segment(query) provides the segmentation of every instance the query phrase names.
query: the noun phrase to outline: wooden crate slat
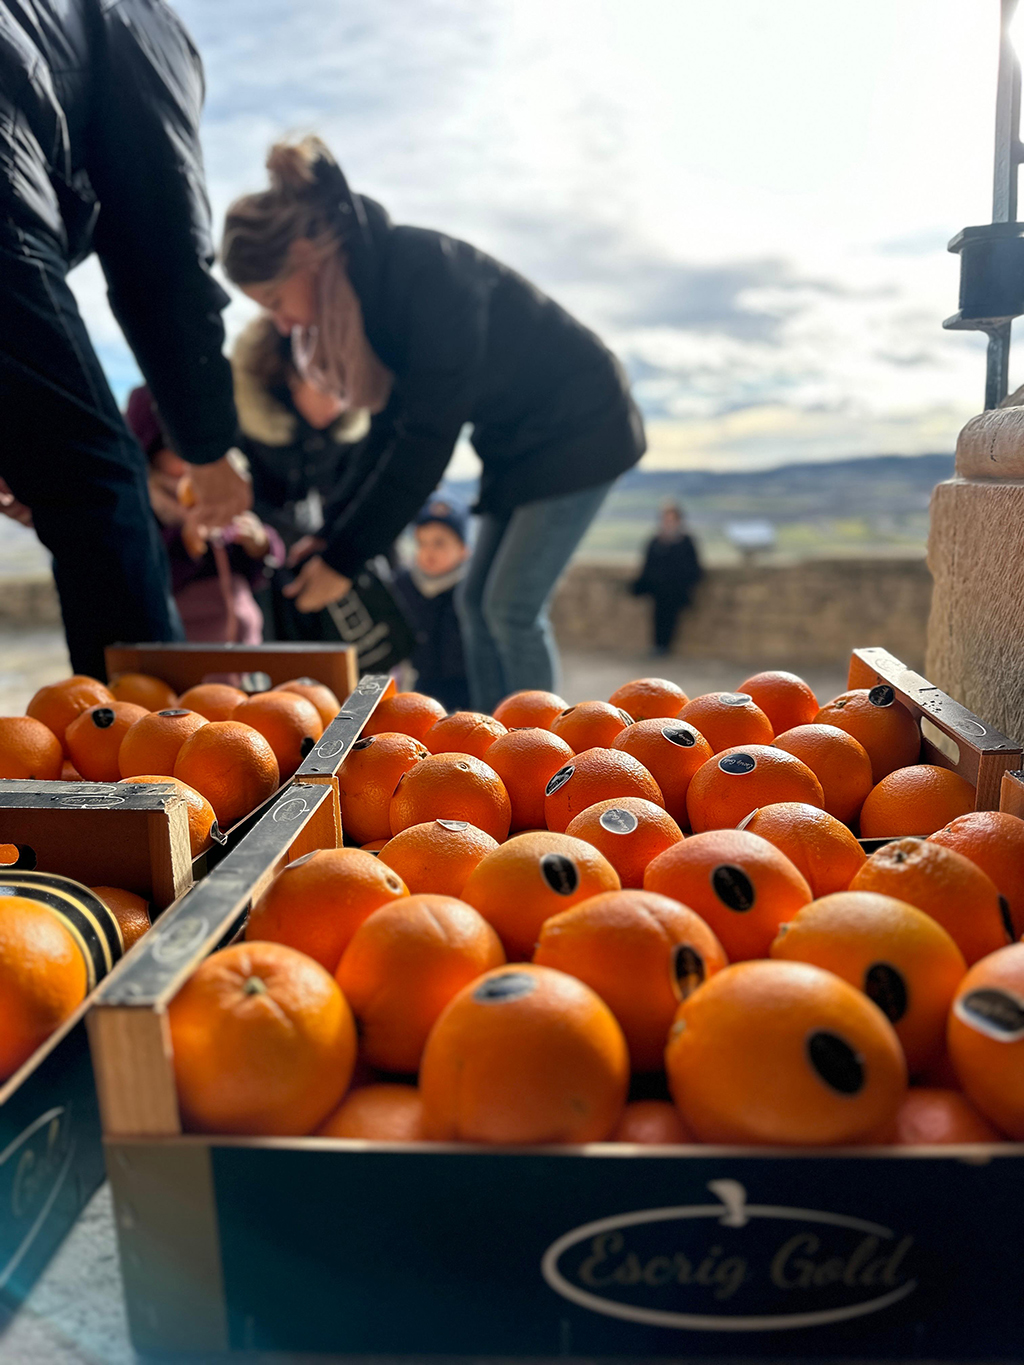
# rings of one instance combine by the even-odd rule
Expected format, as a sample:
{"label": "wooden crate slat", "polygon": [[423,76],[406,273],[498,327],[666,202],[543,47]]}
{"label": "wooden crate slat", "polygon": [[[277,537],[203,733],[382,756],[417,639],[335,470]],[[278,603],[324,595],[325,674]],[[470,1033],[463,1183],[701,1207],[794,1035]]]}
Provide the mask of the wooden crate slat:
{"label": "wooden crate slat", "polygon": [[105,659],[108,676],[135,671],[148,673],[161,678],[181,693],[211,674],[266,673],[273,686],[300,676],[310,676],[332,688],[339,697],[347,696],[358,684],[358,656],[355,648],[341,644],[291,643],[272,642],[256,646],[192,644],[116,644],[105,648]]}

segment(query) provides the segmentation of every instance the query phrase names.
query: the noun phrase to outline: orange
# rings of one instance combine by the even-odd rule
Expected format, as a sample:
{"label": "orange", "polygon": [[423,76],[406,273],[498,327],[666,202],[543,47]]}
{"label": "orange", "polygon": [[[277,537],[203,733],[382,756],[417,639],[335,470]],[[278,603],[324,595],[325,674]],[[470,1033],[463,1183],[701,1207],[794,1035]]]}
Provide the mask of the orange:
{"label": "orange", "polygon": [[967,1096],[985,1118],[1013,1140],[1024,1141],[1024,944],[1016,943],[987,956],[971,968],[961,982],[949,1017],[947,1038],[950,1057],[957,1076]]}
{"label": "orange", "polygon": [[686,798],[693,775],[713,754],[711,747],[695,727],[679,720],[650,719],[638,721],[623,731],[612,743],[612,748],[629,754],[645,766],[661,790],[666,810],[682,828],[689,829],[689,818],[686,806]]}
{"label": "orange", "polygon": [[668,1032],[681,1000],[728,964],[725,953],[712,931],[695,913],[672,899],[649,892],[628,890],[598,894],[547,920],[542,927],[533,962],[568,973],[589,985],[613,1011],[626,1039],[634,1072],[662,1069]]}
{"label": "orange", "polygon": [[784,802],[761,807],[745,822],[744,829],[765,838],[783,852],[805,877],[815,899],[845,890],[867,858],[859,842],[846,826],[825,811],[804,803]]}
{"label": "orange", "polygon": [[391,833],[389,815],[391,800],[402,776],[428,755],[428,750],[420,742],[405,734],[383,732],[372,736],[364,736],[355,742],[338,771],[339,791],[343,827],[346,834],[360,844],[389,838]]}
{"label": "orange", "polygon": [[518,835],[484,858],[463,887],[462,899],[479,911],[498,933],[510,961],[528,960],[532,956],[542,925],[547,919],[600,892],[620,889],[619,879],[610,863],[591,845],[563,834],[545,832]]}
{"label": "orange", "polygon": [[1006,900],[1015,939],[1024,933],[1024,820],[1007,813],[988,811],[975,811],[959,817],[932,835],[929,840],[966,856],[986,873],[995,884],[1002,898]]}
{"label": "orange", "polygon": [[232,716],[233,722],[249,725],[264,737],[273,751],[278,764],[280,781],[284,781],[291,777],[322,735],[323,725],[318,710],[310,700],[289,692],[269,691],[249,698],[238,706]]}
{"label": "orange", "polygon": [[336,982],[318,963],[283,944],[237,943],[211,955],[197,969],[167,1007],[176,1082],[183,1123],[189,1130],[215,1133],[288,1136],[308,1134],[333,1112],[349,1085],[356,1057],[356,1035],[351,1012]]}
{"label": "orange", "polygon": [[974,810],[976,803],[976,788],[956,773],[946,768],[927,764],[917,764],[893,771],[875,786],[865,801],[860,814],[860,835],[865,838],[917,835],[929,835],[958,817]]}
{"label": "orange", "polygon": [[961,1092],[949,1089],[913,1087],[908,1090],[896,1116],[896,1144],[901,1145],[934,1145],[1000,1142],[1003,1136],[981,1115]]}
{"label": "orange", "polygon": [[398,692],[382,700],[363,728],[363,736],[389,732],[405,733],[422,742],[428,730],[446,714],[444,707],[432,698],[415,692]]}
{"label": "orange", "polygon": [[686,703],[676,718],[694,726],[704,737],[715,754],[738,745],[767,745],[772,742],[774,731],[768,718],[746,693],[715,692],[698,696]]}
{"label": "orange", "polygon": [[622,1115],[629,1077],[627,1046],[615,1018],[596,994],[576,978],[543,967],[519,964],[497,968],[463,989],[449,1004],[430,1033],[419,1075],[426,1133],[434,1139],[506,1144],[581,1143],[608,1138]]}
{"label": "orange", "polygon": [[356,929],[379,907],[409,893],[399,876],[370,853],[354,849],[327,849],[314,851],[289,863],[271,882],[252,906],[244,934],[248,941],[267,940],[287,945],[308,955],[333,974]]}
{"label": "orange", "polygon": [[663,1100],[636,1100],[625,1105],[621,1119],[608,1140],[615,1142],[625,1142],[643,1145],[667,1145],[693,1143],[695,1139],[684,1123],[673,1103]]}
{"label": "orange", "polygon": [[358,1021],[361,1058],[370,1066],[392,1072],[417,1071],[430,1030],[451,999],[485,972],[504,963],[505,956],[497,934],[476,910],[456,899],[442,895],[413,895],[382,907],[369,916],[354,934],[334,974]]}
{"label": "orange", "polygon": [[324,729],[334,720],[341,709],[341,703],[334,691],[328,686],[308,677],[303,677],[277,685],[273,690],[297,694],[312,703],[318,712]]}
{"label": "orange", "polygon": [[174,708],[151,713],[138,721],[125,734],[118,753],[118,766],[121,777],[131,777],[141,773],[163,773],[169,776],[173,774],[175,762],[182,746],[195,732],[210,722],[197,712]]}
{"label": "orange", "polygon": [[361,845],[360,848],[365,851],[377,854],[390,842],[390,839],[380,839],[371,841]]}
{"label": "orange", "polygon": [[738,693],[747,694],[768,718],[776,735],[794,727],[814,722],[821,705],[812,689],[802,678],[790,672],[774,670],[758,673],[745,680],[737,689]]}
{"label": "orange", "polygon": [[680,1005],[665,1057],[670,1090],[685,1122],[701,1141],[730,1144],[815,1145],[858,1143],[892,1123],[906,1090],[906,1066],[898,1038],[888,1020],[863,994],[832,973],[802,962],[745,962],[722,970]]}
{"label": "orange", "polygon": [[626,683],[615,691],[609,699],[609,704],[626,712],[635,721],[662,718],[675,718],[688,700],[687,694],[675,684],[668,680],[659,678],[642,678]]}
{"label": "orange", "polygon": [[573,751],[566,742],[544,728],[530,727],[510,731],[488,748],[487,761],[503,782],[511,803],[511,830],[519,830],[544,827],[545,787],[555,773],[573,759]]}
{"label": "orange", "polygon": [[178,698],[178,706],[187,709],[195,711],[210,721],[222,721],[231,719],[234,711],[238,706],[247,700],[247,694],[238,689],[225,684],[205,683],[191,687]]}
{"label": "orange", "polygon": [[136,672],[128,672],[116,676],[110,683],[110,691],[116,700],[130,702],[153,712],[163,709],[176,707],[177,701],[177,692],[160,678],[148,674]]}
{"label": "orange", "polygon": [[632,718],[624,711],[608,703],[600,701],[585,701],[563,710],[551,724],[551,730],[568,744],[577,753],[593,748],[610,746],[615,737],[632,722]]}
{"label": "orange", "polygon": [[87,987],[86,965],[75,939],[59,918],[40,902],[17,896],[0,896],[0,1081],[13,1074],[85,998]]}
{"label": "orange", "polygon": [[504,725],[490,716],[472,711],[457,711],[452,714],[441,718],[429,729],[424,737],[424,743],[432,754],[457,752],[471,754],[479,758],[485,758],[488,751],[495,741],[508,733]]}
{"label": "orange", "polygon": [[870,997],[892,1023],[901,1042],[912,1075],[920,1074],[938,1061],[944,1048],[946,1019],[952,998],[967,969],[962,953],[947,932],[927,914],[889,896],[863,892],[846,892],[824,897],[802,908],[790,922],[782,925],[770,951],[772,958],[808,962],[835,973]]}
{"label": "orange", "polygon": [[389,807],[390,830],[394,836],[410,826],[438,819],[465,820],[500,842],[507,836],[511,817],[511,806],[508,795],[499,777],[489,765],[472,755],[453,753],[430,756],[405,773],[400,779]]}
{"label": "orange", "polygon": [[70,782],[78,782],[83,781],[81,775],[70,761],[65,758],[61,769],[60,780]]}
{"label": "orange", "polygon": [[623,888],[641,888],[646,867],[653,858],[683,838],[681,830],[664,809],[645,799],[627,796],[603,801],[590,806],[572,820],[566,830],[567,835],[589,842],[604,855],[616,870]]}
{"label": "orange", "polygon": [[724,750],[703,765],[693,777],[686,797],[690,824],[695,833],[720,828],[734,828],[760,806],[790,802],[806,803],[821,810],[824,800],[821,785],[811,770],[792,755],[768,745],[747,745]]}
{"label": "orange", "polygon": [[183,745],[176,760],[173,775],[199,791],[212,805],[221,828],[226,830],[272,795],[279,785],[279,769],[274,752],[267,740],[249,725],[233,721],[216,721],[198,729]]}
{"label": "orange", "polygon": [[946,929],[957,944],[969,965],[1006,944],[1011,936],[996,887],[981,869],[960,854],[938,845],[907,838],[887,844],[872,854],[851,882],[850,890],[876,892],[905,901],[928,914]]}
{"label": "orange", "polygon": [[44,780],[60,780],[64,759],[60,741],[43,723],[29,716],[0,718],[0,778],[7,779],[14,778]]}
{"label": "orange", "polygon": [[115,701],[109,704],[96,705],[83,712],[69,725],[65,734],[65,743],[68,754],[81,776],[88,781],[114,783],[121,778],[118,758],[122,741],[132,726],[149,714],[144,708],[131,703]]}
{"label": "orange", "polygon": [[316,1131],[315,1136],[383,1142],[408,1142],[423,1140],[423,1108],[418,1089],[411,1085],[387,1083],[368,1084],[352,1091]]}
{"label": "orange", "polygon": [[380,861],[393,869],[403,880],[411,894],[432,893],[447,897],[459,897],[468,878],[482,859],[500,845],[489,835],[465,821],[436,820],[407,828],[387,842],[380,852]]}
{"label": "orange", "polygon": [[547,730],[558,715],[567,709],[568,703],[554,693],[538,690],[525,690],[507,696],[494,710],[494,718],[510,730],[517,728],[539,728]]}
{"label": "orange", "polygon": [[815,723],[832,725],[850,734],[861,743],[871,759],[873,780],[876,784],[895,769],[915,764],[920,756],[921,737],[917,722],[911,712],[899,702],[892,687],[887,684],[881,684],[871,689],[854,689],[841,695],[825,705],[814,719]]}
{"label": "orange", "polygon": [[638,759],[620,750],[594,748],[576,754],[573,759],[554,774],[545,788],[544,816],[547,828],[560,832],[565,831],[573,818],[595,803],[614,798],[636,796],[663,808],[664,802],[656,781]]}
{"label": "orange", "polygon": [[118,922],[126,951],[138,941],[151,926],[149,904],[143,897],[121,888],[101,886],[90,888],[111,910]]}
{"label": "orange", "polygon": [[822,787],[825,811],[849,825],[856,821],[864,801],[874,785],[871,760],[863,746],[853,736],[834,726],[814,723],[795,727],[778,734],[772,745],[789,753],[803,762],[816,775]]}
{"label": "orange", "polygon": [[125,783],[163,783],[172,785],[184,796],[187,806],[191,855],[194,859],[207,849],[214,840],[221,837],[213,808],[208,800],[192,787],[177,778],[161,774],[137,774],[121,780]]}
{"label": "orange", "polygon": [[696,912],[711,927],[731,961],[766,956],[780,925],[813,899],[807,882],[788,858],[766,840],[746,831],[718,830],[696,835],[668,849],[648,866],[643,889],[673,898]]}
{"label": "orange", "polygon": [[84,711],[97,704],[110,704],[116,699],[104,684],[93,678],[83,675],[75,675],[67,679],[41,688],[33,695],[26,709],[27,715],[41,722],[52,732],[63,746],[68,725]]}

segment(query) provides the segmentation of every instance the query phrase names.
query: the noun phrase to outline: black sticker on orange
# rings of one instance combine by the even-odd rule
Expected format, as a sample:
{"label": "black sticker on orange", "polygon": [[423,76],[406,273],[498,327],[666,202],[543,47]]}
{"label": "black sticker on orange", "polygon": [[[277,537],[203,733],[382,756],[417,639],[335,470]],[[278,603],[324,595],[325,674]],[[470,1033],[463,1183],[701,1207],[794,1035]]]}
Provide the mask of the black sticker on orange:
{"label": "black sticker on orange", "polygon": [[751,702],[752,698],[749,694],[735,693],[721,693],[719,696],[720,703],[731,706],[744,706]]}
{"label": "black sticker on orange", "polygon": [[623,721],[625,725],[629,726],[633,724],[634,720],[632,716],[622,708],[616,708],[620,717]]}
{"label": "black sticker on orange", "polygon": [[893,1024],[905,1016],[908,1005],[908,992],[906,982],[902,974],[889,963],[879,962],[870,966],[864,974],[864,992],[882,1011]]}
{"label": "black sticker on orange", "polygon": [[740,913],[749,911],[755,903],[756,895],[752,882],[743,869],[734,865],[724,864],[716,867],[711,874],[712,886],[719,899],[729,908]]}
{"label": "black sticker on orange", "polygon": [[1024,1002],[1004,990],[993,988],[981,988],[970,992],[954,1001],[954,1012],[963,1023],[997,1041],[1011,1043],[1024,1038]]}
{"label": "black sticker on orange", "polygon": [[877,707],[889,707],[895,702],[895,693],[893,688],[885,684],[881,684],[871,689],[868,694],[868,699],[871,704]]}
{"label": "black sticker on orange", "polygon": [[1010,905],[1008,900],[1005,896],[999,895],[999,905],[1002,921],[1007,937],[1008,943],[1013,943],[1017,937],[1014,928]]}
{"label": "black sticker on orange", "polygon": [[163,717],[176,717],[190,714],[188,710],[184,709],[176,708],[174,709],[167,709],[159,711],[157,714]]}
{"label": "black sticker on orange", "polygon": [[579,872],[571,858],[563,854],[551,852],[543,855],[540,861],[541,872],[548,885],[556,894],[567,896],[575,892],[579,884]]}
{"label": "black sticker on orange", "polygon": [[810,1034],[807,1040],[807,1055],[813,1070],[830,1088],[843,1095],[854,1095],[863,1089],[866,1079],[863,1059],[844,1038],[830,1031],[818,1030]]}
{"label": "black sticker on orange", "polygon": [[743,775],[752,771],[756,766],[756,759],[752,754],[742,752],[723,755],[718,764],[721,771],[731,775]]}
{"label": "black sticker on orange", "polygon": [[458,832],[466,830],[469,826],[469,822],[460,820],[437,819],[436,823],[446,830]]}
{"label": "black sticker on orange", "polygon": [[679,727],[671,727],[667,726],[662,729],[662,736],[672,743],[680,747],[692,747],[695,743],[695,735],[689,730]]}
{"label": "black sticker on orange", "polygon": [[358,739],[351,747],[352,752],[366,749],[375,742],[375,737],[371,736]]}
{"label": "black sticker on orange", "polygon": [[674,988],[680,999],[685,1000],[706,978],[706,967],[702,956],[691,944],[679,943],[674,946],[672,953],[672,975]]}
{"label": "black sticker on orange", "polygon": [[558,770],[550,779],[545,789],[545,796],[551,796],[556,792],[573,776],[575,769],[574,765],[570,764]]}
{"label": "black sticker on orange", "polygon": [[98,728],[103,729],[109,728],[114,722],[115,718],[115,714],[114,710],[108,707],[99,707],[91,712],[93,725]]}
{"label": "black sticker on orange", "polygon": [[600,826],[608,832],[620,835],[627,835],[633,833],[638,827],[638,820],[632,812],[620,807],[613,807],[602,814],[599,819]]}
{"label": "black sticker on orange", "polygon": [[533,974],[525,972],[507,972],[486,979],[479,984],[473,993],[474,1000],[484,1003],[498,1003],[521,998],[536,989],[537,979]]}

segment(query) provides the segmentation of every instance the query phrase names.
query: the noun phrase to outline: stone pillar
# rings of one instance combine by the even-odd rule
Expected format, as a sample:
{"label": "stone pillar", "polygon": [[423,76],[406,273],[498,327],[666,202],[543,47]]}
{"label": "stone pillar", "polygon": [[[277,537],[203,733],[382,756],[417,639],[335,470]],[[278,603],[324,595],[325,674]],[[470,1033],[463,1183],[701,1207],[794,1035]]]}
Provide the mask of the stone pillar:
{"label": "stone pillar", "polygon": [[932,499],[928,560],[934,581],[925,670],[926,677],[992,726],[1017,739],[1024,738],[1024,407],[1016,406],[988,411],[968,421],[958,437],[955,477],[935,487]]}

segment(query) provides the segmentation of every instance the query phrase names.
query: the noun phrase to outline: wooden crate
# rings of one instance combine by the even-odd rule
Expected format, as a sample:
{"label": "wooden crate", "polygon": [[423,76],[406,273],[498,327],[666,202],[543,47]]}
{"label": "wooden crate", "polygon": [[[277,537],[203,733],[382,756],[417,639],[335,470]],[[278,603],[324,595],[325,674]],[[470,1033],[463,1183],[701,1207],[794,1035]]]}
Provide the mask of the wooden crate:
{"label": "wooden crate", "polygon": [[[0,1085],[0,1319],[21,1302],[104,1177],[101,1129],[85,1023],[91,996],[14,1075]],[[192,881],[186,802],[176,789],[155,785],[145,787],[9,780],[0,784],[0,844],[17,844],[23,851],[22,861],[91,885],[116,885],[138,892],[162,910],[187,891]],[[108,982],[127,964],[116,965]]]}
{"label": "wooden crate", "polygon": [[[184,899],[171,943],[158,925],[134,961],[101,991],[90,1019],[131,1331],[137,1349],[211,1356],[218,1351],[256,1349],[361,1354],[703,1358],[974,1361],[1016,1359],[1024,1336],[1024,1306],[1015,1249],[1024,1233],[1024,1143],[907,1149],[763,1150],[706,1146],[647,1148],[617,1144],[517,1149],[313,1139],[224,1138],[182,1134],[174,1087],[166,1006],[205,953],[237,931],[248,904],[278,867],[317,840],[336,837],[323,773],[319,789],[301,781],[209,878]],[[349,747],[359,710],[347,702]]]}
{"label": "wooden crate", "polygon": [[[144,672],[160,678],[180,692],[209,678],[220,681],[234,676],[236,685],[247,691],[263,690],[269,685],[258,675],[267,675],[270,687],[300,677],[309,676],[331,688],[340,697],[346,696],[356,688],[359,679],[358,656],[354,647],[337,644],[316,644],[268,643],[255,646],[147,643],[143,644],[118,644],[105,648],[105,662],[109,678],[124,672]],[[245,686],[249,678],[257,681],[255,686]]]}

